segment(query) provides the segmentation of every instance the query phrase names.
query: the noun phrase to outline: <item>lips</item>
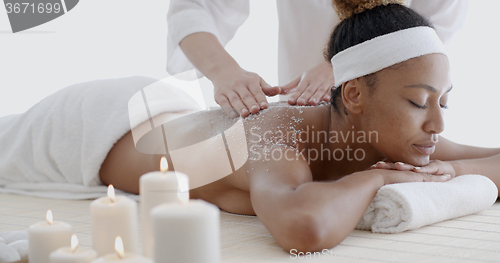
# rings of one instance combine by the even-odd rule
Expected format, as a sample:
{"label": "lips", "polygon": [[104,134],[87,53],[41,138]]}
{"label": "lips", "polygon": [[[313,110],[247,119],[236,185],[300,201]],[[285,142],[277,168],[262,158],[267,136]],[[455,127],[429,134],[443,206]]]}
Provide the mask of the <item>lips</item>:
{"label": "lips", "polygon": [[426,155],[431,155],[434,153],[435,149],[435,143],[427,143],[425,144],[415,144],[413,145],[421,154]]}

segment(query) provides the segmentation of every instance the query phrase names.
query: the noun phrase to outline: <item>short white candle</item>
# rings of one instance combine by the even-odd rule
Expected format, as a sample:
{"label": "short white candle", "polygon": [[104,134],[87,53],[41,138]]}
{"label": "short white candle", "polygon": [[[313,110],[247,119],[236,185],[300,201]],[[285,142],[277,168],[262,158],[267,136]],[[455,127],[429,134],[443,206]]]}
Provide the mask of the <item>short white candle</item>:
{"label": "short white candle", "polygon": [[178,176],[180,193],[179,198],[180,203],[169,203],[163,204],[152,209],[151,214],[152,214],[155,240],[155,262],[197,263],[201,262],[208,263],[220,263],[220,212],[217,206],[201,200],[195,200],[189,201],[188,181],[187,177]]}
{"label": "short white candle", "polygon": [[75,234],[71,238],[71,247],[64,247],[52,252],[50,255],[50,263],[89,263],[93,260],[97,258],[97,254],[94,249],[88,248],[82,248],[78,247],[78,240]]}
{"label": "short white candle", "polygon": [[30,226],[28,230],[29,248],[29,253],[28,257],[30,263],[49,263],[49,256],[51,252],[62,247],[69,246],[70,244],[70,239],[73,233],[73,229],[72,226],[63,222],[53,221],[52,211],[48,210],[46,216],[46,221],[36,223]]}
{"label": "short white candle", "polygon": [[108,189],[108,196],[93,201],[90,206],[91,222],[91,230],[93,243],[93,247],[97,252],[98,256],[114,253],[114,249],[113,245],[116,236],[121,236],[123,240],[125,252],[138,253],[138,234],[137,211],[137,205],[135,201],[124,196],[115,196],[114,189],[111,184]]}
{"label": "short white candle", "polygon": [[115,242],[115,252],[117,253],[112,254],[108,254],[93,261],[91,262],[94,263],[113,263],[111,262],[118,263],[153,263],[153,261],[152,260],[133,253],[124,253],[122,240],[120,237],[116,237]]}
{"label": "short white candle", "polygon": [[151,172],[143,175],[140,179],[140,206],[142,230],[143,255],[147,257],[152,258],[154,254],[154,239],[151,215],[150,213],[152,208],[161,204],[171,202],[178,202],[177,192],[178,184],[176,174],[180,174],[180,172],[167,171],[168,169],[168,165],[165,157],[161,157],[160,171]]}

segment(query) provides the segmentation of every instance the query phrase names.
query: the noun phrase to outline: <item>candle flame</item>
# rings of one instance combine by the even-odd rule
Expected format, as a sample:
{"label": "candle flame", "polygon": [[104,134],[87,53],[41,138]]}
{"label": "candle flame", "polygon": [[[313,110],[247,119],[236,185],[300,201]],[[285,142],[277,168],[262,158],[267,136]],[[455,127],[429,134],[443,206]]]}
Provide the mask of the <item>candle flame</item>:
{"label": "candle flame", "polygon": [[71,250],[73,254],[76,250],[78,246],[78,241],[77,236],[73,234],[71,238]]}
{"label": "candle flame", "polygon": [[121,260],[124,256],[124,251],[122,238],[119,236],[117,236],[115,240],[115,250],[117,255]]}
{"label": "candle flame", "polygon": [[46,219],[49,225],[51,225],[53,222],[53,215],[51,211],[52,210],[48,210],[46,214]]}
{"label": "candle flame", "polygon": [[114,188],[112,184],[111,183],[108,187],[108,189],[107,194],[111,202],[114,203],[115,199],[115,193]]}
{"label": "candle flame", "polygon": [[178,194],[177,194],[179,202],[182,204],[187,204],[189,201],[189,178],[185,175],[181,173],[176,173],[176,175],[178,182]]}
{"label": "candle flame", "polygon": [[168,170],[168,163],[165,157],[162,157],[161,159],[160,168],[161,172],[164,172]]}

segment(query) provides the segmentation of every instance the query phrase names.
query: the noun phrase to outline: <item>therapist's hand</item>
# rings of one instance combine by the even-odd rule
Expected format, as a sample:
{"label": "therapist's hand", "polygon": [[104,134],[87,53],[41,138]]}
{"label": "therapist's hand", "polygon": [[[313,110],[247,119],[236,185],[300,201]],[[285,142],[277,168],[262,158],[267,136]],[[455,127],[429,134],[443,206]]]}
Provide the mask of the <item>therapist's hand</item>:
{"label": "therapist's hand", "polygon": [[214,85],[214,96],[215,100],[230,117],[234,118],[239,116],[246,117],[268,107],[266,96],[273,96],[280,93],[280,88],[271,86],[262,79],[258,74],[244,70],[240,67],[226,67],[220,70],[210,78]]}
{"label": "therapist's hand", "polygon": [[317,105],[321,100],[328,101],[330,100],[330,91],[335,83],[334,81],[333,70],[330,62],[324,61],[315,67],[307,71],[300,76],[289,83],[281,87],[281,94],[291,94],[288,103],[292,105],[296,104],[302,106],[309,104],[310,105]]}
{"label": "therapist's hand", "polygon": [[246,117],[251,113],[256,113],[261,109],[267,108],[268,104],[265,95],[272,96],[276,95],[280,93],[280,87],[272,87],[268,84],[257,74],[243,70],[230,54],[223,47],[216,36],[210,33],[204,32],[199,32],[188,35],[178,44],[190,62],[214,84],[214,96],[215,100],[229,116],[234,117],[242,116]]}

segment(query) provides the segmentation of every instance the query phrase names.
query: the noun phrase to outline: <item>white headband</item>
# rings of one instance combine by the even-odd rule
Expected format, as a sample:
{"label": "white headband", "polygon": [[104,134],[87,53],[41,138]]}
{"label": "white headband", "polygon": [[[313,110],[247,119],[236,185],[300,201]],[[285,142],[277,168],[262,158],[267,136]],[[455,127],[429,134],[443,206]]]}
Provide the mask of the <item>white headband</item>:
{"label": "white headband", "polygon": [[424,26],[420,26],[402,30],[380,36],[353,46],[336,54],[331,60],[335,79],[335,87],[338,87],[347,81],[373,73],[401,62],[428,54],[439,53],[446,55],[445,48],[434,29]]}

